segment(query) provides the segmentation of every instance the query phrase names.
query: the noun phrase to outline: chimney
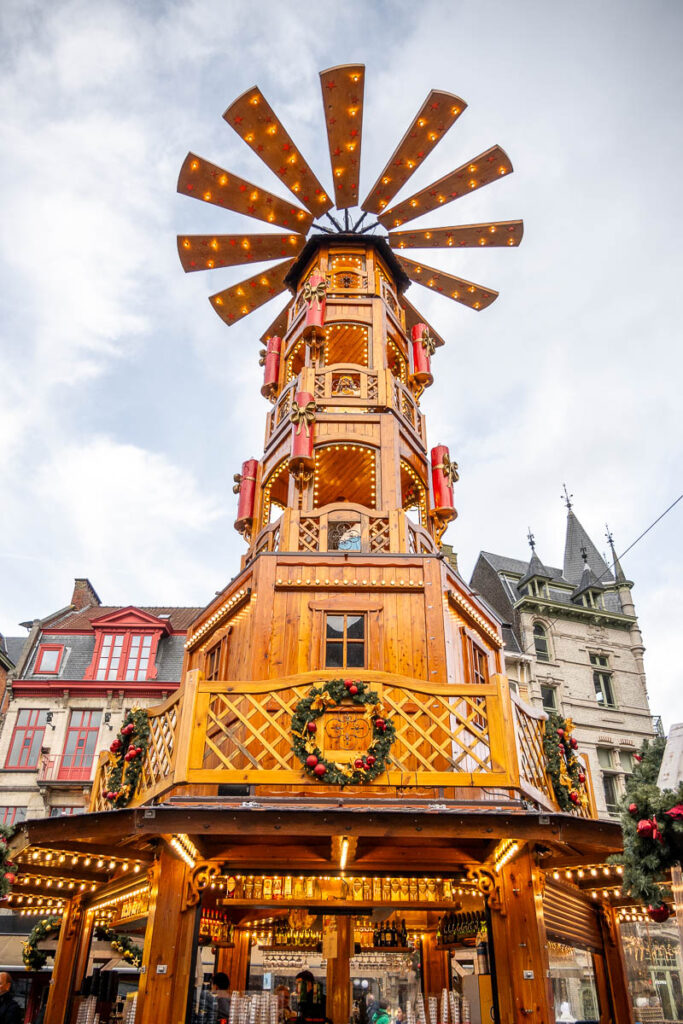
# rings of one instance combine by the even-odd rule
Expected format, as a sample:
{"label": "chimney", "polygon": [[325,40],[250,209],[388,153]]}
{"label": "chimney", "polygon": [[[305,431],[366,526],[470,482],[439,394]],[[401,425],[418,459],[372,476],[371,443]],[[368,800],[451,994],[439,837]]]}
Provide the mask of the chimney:
{"label": "chimney", "polygon": [[75,609],[80,610],[90,607],[101,605],[101,601],[90,582],[87,578],[76,578],[74,581],[74,587],[71,602]]}

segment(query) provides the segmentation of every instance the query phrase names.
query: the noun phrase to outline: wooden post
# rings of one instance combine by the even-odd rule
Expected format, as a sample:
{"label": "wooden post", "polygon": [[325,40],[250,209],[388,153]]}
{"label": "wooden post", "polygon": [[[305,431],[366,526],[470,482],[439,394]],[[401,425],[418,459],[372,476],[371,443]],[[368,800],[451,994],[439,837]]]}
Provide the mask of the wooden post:
{"label": "wooden post", "polygon": [[234,948],[220,948],[217,963],[217,970],[226,973],[230,979],[230,990],[244,991],[246,987],[250,950],[250,938],[246,931],[238,930],[235,934]]}
{"label": "wooden post", "polygon": [[603,942],[605,966],[614,1019],[625,1024],[633,1024],[633,1009],[629,991],[626,967],[617,918],[615,909],[603,903],[599,917]]}
{"label": "wooden post", "polygon": [[438,995],[440,1000],[442,990],[450,987],[448,974],[449,966],[449,956],[448,952],[436,949],[436,933],[427,933],[422,939],[422,957],[425,1001],[428,995]]}
{"label": "wooden post", "polygon": [[163,848],[151,874],[150,908],[143,951],[143,959],[138,996],[136,1024],[185,1024],[186,1004],[192,963],[193,929],[197,907],[183,908],[188,870],[185,864]]}
{"label": "wooden post", "polygon": [[79,897],[75,897],[67,906],[64,912],[56,951],[44,1021],[44,1024],[62,1024],[67,1018],[69,1002],[72,993],[75,968],[78,957],[78,949],[86,918]]}
{"label": "wooden post", "polygon": [[501,869],[496,877],[500,890],[500,907],[492,905],[491,923],[501,1024],[553,1024],[555,1018],[551,984],[547,976],[549,967],[539,872],[535,867],[530,854],[526,850]]}
{"label": "wooden post", "polygon": [[326,1015],[336,1024],[348,1024],[350,1009],[350,958],[353,940],[353,918],[349,916],[336,916],[325,920],[332,923],[336,930],[336,955],[327,957]]}

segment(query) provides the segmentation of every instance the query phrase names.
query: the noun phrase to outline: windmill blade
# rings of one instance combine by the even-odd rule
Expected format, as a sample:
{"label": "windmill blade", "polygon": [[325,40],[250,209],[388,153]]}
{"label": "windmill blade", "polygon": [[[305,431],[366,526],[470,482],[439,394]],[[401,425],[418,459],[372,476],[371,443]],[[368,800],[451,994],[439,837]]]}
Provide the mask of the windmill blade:
{"label": "windmill blade", "polygon": [[314,220],[310,213],[227,171],[189,152],[182,165],[178,181],[177,192],[243,214],[292,231],[307,232]]}
{"label": "windmill blade", "polygon": [[317,218],[333,206],[332,201],[257,86],[246,91],[228,107],[223,116],[226,121],[280,180]]}
{"label": "windmill blade", "polygon": [[398,146],[388,161],[361,207],[365,211],[377,214],[383,210],[437,145],[467,106],[465,101],[451,93],[433,90],[429,94]]}
{"label": "windmill blade", "polygon": [[399,261],[410,279],[475,310],[479,311],[490,305],[498,296],[498,292],[481,286],[466,280],[398,256]]}
{"label": "windmill blade", "polygon": [[511,162],[503,150],[499,146],[495,146],[473,159],[407,199],[393,208],[379,215],[378,219],[385,228],[398,227],[402,224],[478,189],[501,177],[511,173],[513,169]]}
{"label": "windmill blade", "polygon": [[335,194],[335,204],[340,210],[358,205],[358,193],[362,135],[365,65],[339,65],[320,73],[321,86]]}
{"label": "windmill blade", "polygon": [[523,221],[518,220],[416,230],[389,232],[388,239],[390,244],[394,249],[413,248],[484,247],[519,246],[523,235]]}
{"label": "windmill blade", "polygon": [[191,272],[230,266],[262,262],[296,256],[300,253],[306,241],[304,236],[297,234],[276,234],[215,235],[179,235],[177,239],[178,251],[181,263],[185,272]]}
{"label": "windmill blade", "polygon": [[265,272],[257,274],[217,293],[210,296],[210,301],[218,314],[228,325],[232,325],[277,295],[286,290],[285,278],[295,261],[291,259],[279,264]]}

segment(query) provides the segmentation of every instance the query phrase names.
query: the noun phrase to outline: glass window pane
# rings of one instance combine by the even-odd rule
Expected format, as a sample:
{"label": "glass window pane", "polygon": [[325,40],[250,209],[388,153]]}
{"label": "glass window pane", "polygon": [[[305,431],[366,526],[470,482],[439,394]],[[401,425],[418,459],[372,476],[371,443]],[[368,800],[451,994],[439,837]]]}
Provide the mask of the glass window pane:
{"label": "glass window pane", "polygon": [[343,667],[343,644],[340,642],[330,642],[328,641],[326,645],[326,656],[325,663],[326,667]]}
{"label": "glass window pane", "polygon": [[344,621],[344,616],[327,615],[327,636],[332,638],[343,637]]}
{"label": "glass window pane", "polygon": [[620,763],[625,773],[632,773],[633,769],[633,755],[631,752],[623,750],[619,752]]}
{"label": "glass window pane", "polygon": [[42,650],[40,658],[40,664],[39,671],[44,672],[51,672],[56,671],[60,652],[57,650]]}
{"label": "glass window pane", "polygon": [[349,644],[347,648],[347,666],[360,668],[364,667],[364,644],[355,643],[353,644]]}
{"label": "glass window pane", "polygon": [[611,751],[607,748],[598,748],[597,752],[598,754],[598,760],[601,767],[606,768],[613,768],[612,762]]}
{"label": "glass window pane", "polygon": [[604,785],[605,798],[608,809],[611,809],[616,807],[618,800],[618,793],[616,779],[614,776],[603,774],[603,787]]}
{"label": "glass window pane", "polygon": [[349,616],[347,618],[347,637],[354,639],[364,639],[364,616]]}
{"label": "glass window pane", "polygon": [[554,710],[556,707],[555,688],[547,685],[541,685],[541,693],[543,706],[547,709]]}

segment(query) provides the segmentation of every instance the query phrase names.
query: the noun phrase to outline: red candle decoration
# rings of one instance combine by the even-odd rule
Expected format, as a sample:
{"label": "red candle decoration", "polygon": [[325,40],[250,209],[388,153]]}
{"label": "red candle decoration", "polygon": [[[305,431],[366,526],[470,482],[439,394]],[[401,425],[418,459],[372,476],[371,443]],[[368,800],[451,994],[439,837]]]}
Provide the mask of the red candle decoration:
{"label": "red candle decoration", "polygon": [[303,286],[302,296],[307,305],[307,312],[303,334],[304,338],[322,336],[326,310],[326,293],[327,283],[324,275],[318,272],[312,272]]}
{"label": "red candle decoration", "polygon": [[453,519],[456,515],[453,496],[453,485],[457,477],[457,467],[451,462],[448,447],[444,445],[437,445],[431,452],[433,501],[433,511],[443,520]]}
{"label": "red candle decoration", "polygon": [[291,451],[289,465],[291,471],[310,470],[314,467],[314,437],[315,403],[311,394],[307,392],[297,392],[295,396],[290,414],[290,420],[292,424],[291,443]]}
{"label": "red candle decoration", "polygon": [[265,397],[270,397],[276,392],[279,378],[280,361],[282,341],[281,337],[277,336],[273,336],[268,339],[264,361],[264,380],[261,389],[261,394]]}
{"label": "red candle decoration", "polygon": [[258,464],[257,459],[248,459],[242,465],[241,474],[236,475],[234,491],[239,494],[237,516],[234,526],[241,533],[251,526],[254,515],[255,489]]}
{"label": "red candle decoration", "polygon": [[433,377],[430,366],[430,361],[435,349],[435,343],[426,324],[418,323],[412,327],[412,343],[413,365],[412,378],[423,387],[429,387],[433,382]]}

